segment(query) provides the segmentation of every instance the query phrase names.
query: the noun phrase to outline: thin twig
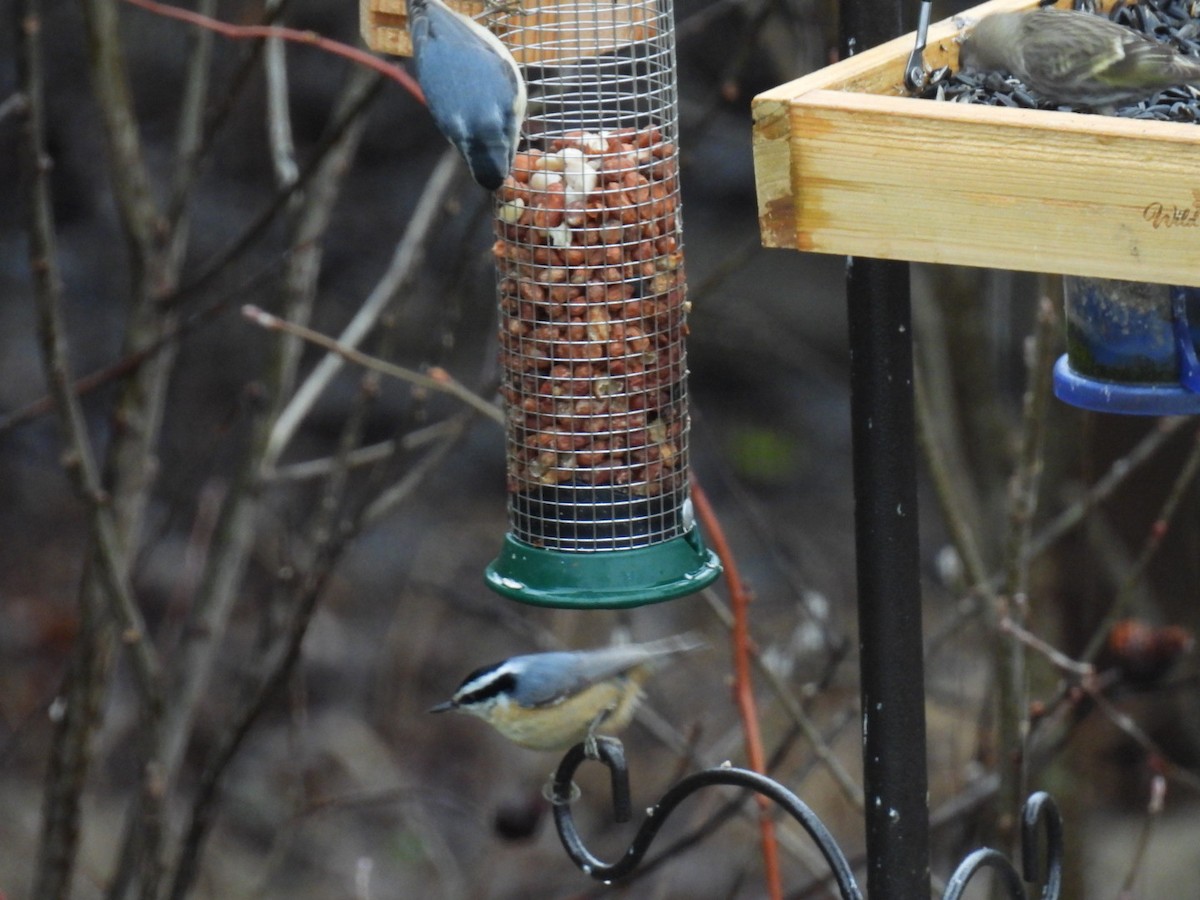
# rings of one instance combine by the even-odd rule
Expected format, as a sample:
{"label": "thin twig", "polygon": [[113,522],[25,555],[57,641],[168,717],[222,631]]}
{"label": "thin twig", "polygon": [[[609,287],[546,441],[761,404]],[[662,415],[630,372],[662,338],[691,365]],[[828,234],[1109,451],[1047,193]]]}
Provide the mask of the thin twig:
{"label": "thin twig", "polygon": [[[195,164],[190,167],[180,166],[175,173],[190,176],[190,181],[174,179],[171,199],[167,206],[166,217],[168,230],[173,232],[176,224],[186,211],[186,204],[202,167],[201,163],[208,155],[221,128],[227,123],[232,112],[257,73],[259,57],[265,42],[255,41],[219,93],[210,96],[211,103],[207,106],[198,141],[190,154]],[[270,25],[281,16],[290,0],[268,0],[262,5],[259,24]]]}
{"label": "thin twig", "polygon": [[942,516],[950,535],[950,541],[963,564],[967,582],[973,584],[982,584],[987,581],[988,571],[981,552],[976,532],[966,511],[963,493],[953,472],[938,433],[935,415],[929,395],[927,376],[920,354],[914,354],[914,397],[919,445],[930,473]]}
{"label": "thin twig", "polygon": [[[1146,463],[1155,457],[1160,448],[1189,420],[1185,417],[1171,417],[1158,420],[1155,427],[1148,433],[1124,456],[1112,463],[1108,470],[1075,501],[1030,539],[1027,553],[1031,561],[1047,551],[1056,542],[1080,524],[1087,514],[1109,497]],[[976,582],[969,595],[960,600],[951,616],[932,632],[926,643],[926,654],[932,654],[946,640],[959,632],[965,622],[975,618],[982,608],[981,597],[990,597],[1001,587],[1001,575],[996,573]]]}
{"label": "thin twig", "polygon": [[288,189],[299,178],[299,169],[296,162],[291,119],[285,42],[278,35],[266,38],[264,52],[264,68],[266,80],[268,139],[277,187]]}
{"label": "thin twig", "polygon": [[1156,426],[1147,434],[1124,456],[1113,462],[1107,472],[1073,503],[1061,512],[1030,540],[1029,553],[1031,557],[1037,557],[1043,553],[1054,543],[1083,521],[1088,512],[1105,500],[1144,464],[1153,458],[1161,447],[1186,423],[1191,420],[1187,417],[1170,417],[1157,420]]}
{"label": "thin twig", "polygon": [[1193,438],[1193,445],[1184,463],[1172,484],[1156,517],[1152,523],[1141,550],[1122,583],[1118,588],[1108,609],[1089,641],[1084,654],[1085,659],[1094,660],[1101,650],[1112,627],[1126,612],[1136,587],[1167,534],[1183,499],[1188,495],[1188,489],[1200,472],[1200,429]]}
{"label": "thin twig", "polygon": [[[319,276],[323,255],[323,237],[328,229],[341,188],[366,125],[366,115],[359,115],[340,134],[339,140],[325,155],[302,200],[294,207],[289,250],[282,283],[282,317],[300,326],[308,326],[317,297]],[[280,355],[272,379],[273,415],[285,407],[286,398],[292,394],[304,342],[294,337],[283,337],[275,350]],[[332,115],[336,122],[350,110],[363,108],[362,101],[373,94],[378,85],[378,74],[356,67],[351,72],[341,92]]]}
{"label": "thin twig", "polygon": [[222,249],[207,259],[196,274],[178,287],[163,292],[157,299],[164,308],[173,308],[207,288],[212,281],[226,272],[231,264],[257,243],[270,229],[277,214],[289,204],[293,195],[304,188],[317,173],[326,155],[337,146],[345,130],[352,126],[362,112],[378,94],[378,89],[384,82],[377,82],[376,89],[363,96],[356,107],[351,108],[326,131],[301,170],[298,179],[288,187],[276,191],[263,209]]}
{"label": "thin twig", "polygon": [[[132,373],[140,366],[171,345],[179,343],[192,332],[213,321],[227,310],[235,299],[242,300],[263,282],[272,272],[276,264],[272,262],[248,278],[200,309],[163,331],[159,337],[151,343],[109,364],[77,378],[72,386],[73,393],[81,398],[92,392]],[[0,435],[49,413],[56,407],[53,395],[46,394],[0,418]]]}
{"label": "thin twig", "polygon": [[[1056,306],[1045,296],[1039,301],[1033,333],[1026,341],[1026,380],[1018,455],[1008,490],[1008,515],[1001,605],[992,607],[993,622],[1010,621],[1009,634],[1031,636],[1026,630],[1029,560],[1028,547],[1039,494],[1043,461],[1043,448],[1057,328]],[[997,641],[994,647],[997,763],[1000,775],[999,803],[1002,840],[1010,842],[1016,839],[1015,814],[1024,798],[1027,769],[1024,748],[1029,729],[1028,677],[1023,640]]]}
{"label": "thin twig", "polygon": [[[170,225],[171,244],[169,250],[171,270],[178,271],[187,252],[190,232],[185,212],[198,177],[204,146],[204,115],[210,95],[209,89],[214,40],[212,32],[201,29],[192,34],[192,51],[185,69],[175,150],[176,159],[167,206]],[[198,13],[211,15],[215,10],[217,0],[202,0],[198,5]]]}
{"label": "thin twig", "polygon": [[159,662],[128,584],[108,491],[104,490],[82,409],[72,388],[74,382],[68,357],[49,183],[50,164],[44,148],[39,42],[36,36],[41,27],[33,11],[25,28],[32,33],[28,37],[29,79],[36,83],[26,93],[30,100],[27,157],[31,162],[28,229],[30,236],[30,259],[46,379],[57,406],[67,448],[62,461],[77,491],[87,506],[95,545],[97,568],[109,606],[109,611],[123,631],[123,640],[130,651],[136,685],[144,702],[151,703],[161,687]]}
{"label": "thin twig", "polygon": [[504,416],[499,407],[475,394],[440,369],[433,370],[436,374],[432,375],[424,373],[372,357],[323,334],[279,318],[253,305],[245,305],[242,311],[244,316],[255,324],[268,329],[282,331],[304,339],[359,366],[408,382],[416,386],[444,393],[454,397],[494,421],[504,424]]}
{"label": "thin twig", "polygon": [[1090,678],[1095,675],[1095,668],[1091,663],[1074,660],[1022,626],[1010,617],[1003,617],[998,624],[999,632],[1013,636],[1024,645],[1044,656],[1052,665],[1064,672],[1081,679]]}
{"label": "thin twig", "polygon": [[[749,594],[739,575],[737,564],[714,510],[701,486],[693,476],[692,497],[697,516],[721,561],[734,615],[732,646],[734,662],[734,699],[740,715],[744,732],[748,764],[753,771],[765,774],[766,764],[750,673],[749,650],[751,643],[748,624]],[[781,900],[783,894],[774,821],[771,817],[769,800],[756,794],[760,812],[759,823],[765,876],[769,895],[775,900]]]}
{"label": "thin twig", "polygon": [[1005,594],[1011,598],[1023,597],[1028,591],[1029,551],[1034,516],[1037,509],[1043,464],[1043,453],[1048,407],[1051,395],[1051,370],[1054,361],[1058,323],[1056,307],[1046,296],[1039,302],[1033,335],[1027,341],[1028,358],[1019,451],[1015,470],[1010,481],[1008,502],[1009,510],[1008,532],[1005,548]]}
{"label": "thin twig", "polygon": [[384,61],[366,51],[320,35],[315,32],[270,25],[236,25],[180,8],[157,3],[152,0],[125,0],[125,2],[158,15],[212,31],[224,37],[237,40],[273,38],[315,47],[325,52],[339,56],[376,71],[401,85],[415,98],[424,103],[424,97],[417,82],[406,70]]}
{"label": "thin twig", "polygon": [[[267,480],[278,482],[295,482],[312,480],[325,477],[332,472],[335,462],[334,457],[323,457],[278,467]],[[373,465],[394,456],[400,448],[400,442],[391,439],[354,449],[347,455],[346,465],[352,469]],[[446,424],[438,422],[436,428]]]}
{"label": "thin twig", "polygon": [[[18,76],[27,99],[25,137],[22,147],[27,192],[26,213],[32,280],[45,375],[55,402],[67,447],[63,463],[88,512],[93,544],[80,588],[82,626],[65,699],[69,705],[55,730],[47,788],[41,845],[35,876],[35,892],[38,897],[64,897],[68,894],[78,843],[80,801],[90,761],[89,738],[100,717],[107,686],[115,622],[125,629],[137,688],[148,716],[155,716],[159,708],[159,664],[127,585],[108,495],[104,490],[68,362],[55,228],[49,178],[51,164],[45,148],[45,91],[41,41],[41,14],[38,0],[24,0],[16,7],[21,38],[17,49]],[[106,606],[110,622],[104,622],[101,609]]]}
{"label": "thin twig", "polygon": [[81,587],[79,601],[79,629],[62,690],[49,705],[49,717],[54,726],[43,778],[44,790],[41,827],[31,896],[40,900],[63,900],[70,895],[71,881],[79,845],[82,799],[92,760],[92,737],[100,723],[108,693],[117,643],[116,630],[103,612],[103,602],[92,578],[85,573],[87,583]]}
{"label": "thin twig", "polygon": [[466,431],[467,426],[474,417],[474,413],[468,410],[445,422],[446,429],[438,443],[418,462],[411,467],[399,481],[384,490],[367,506],[362,515],[363,527],[372,524],[394,509],[412,494],[415,490],[442,461]]}
{"label": "thin twig", "polygon": [[1166,779],[1160,774],[1156,774],[1151,778],[1150,794],[1145,817],[1136,843],[1130,865],[1117,896],[1117,900],[1134,900],[1133,887],[1143,863],[1155,825],[1160,819],[1164,808],[1167,785]]}
{"label": "thin twig", "polygon": [[[401,451],[410,451],[441,440],[452,435],[457,437],[461,427],[456,418],[450,418],[406,433],[400,438],[387,440],[354,449],[347,455],[346,464],[352,469],[368,466],[386,460]],[[271,476],[271,480],[284,481],[304,481],[327,476],[331,472],[334,462],[332,457],[323,457],[278,467]]]}
{"label": "thin twig", "polygon": [[[425,256],[425,249],[443,212],[445,197],[458,171],[458,163],[452,150],[447,150],[435,168],[385,272],[338,338],[338,345],[354,348],[369,334],[383,313],[402,289],[411,281]],[[323,358],[308,376],[279,415],[273,428],[263,462],[263,472],[269,475],[302,421],[342,367],[343,361],[336,352]]]}
{"label": "thin twig", "polygon": [[112,194],[121,215],[122,223],[133,244],[136,255],[147,264],[157,255],[160,238],[159,227],[160,219],[144,160],[120,37],[117,4],[104,0],[84,0],[83,5],[87,27],[93,83],[104,125],[104,131],[111,159],[109,170],[114,183]]}
{"label": "thin twig", "polygon": [[[814,756],[824,765],[848,802],[856,809],[861,811],[864,807],[864,794],[862,788],[845,767],[837,754],[823,738],[818,727],[794,696],[793,690],[763,658],[757,647],[752,644],[749,648],[756,670],[771,689],[774,696],[812,747]],[[702,595],[710,607],[728,628],[732,630],[735,620],[732,612],[711,589],[706,589]]]}
{"label": "thin twig", "polygon": [[1082,686],[1090,698],[1111,722],[1151,757],[1155,758],[1164,775],[1195,792],[1200,793],[1200,774],[1176,764],[1133,718],[1117,709],[1101,690],[1084,682]]}

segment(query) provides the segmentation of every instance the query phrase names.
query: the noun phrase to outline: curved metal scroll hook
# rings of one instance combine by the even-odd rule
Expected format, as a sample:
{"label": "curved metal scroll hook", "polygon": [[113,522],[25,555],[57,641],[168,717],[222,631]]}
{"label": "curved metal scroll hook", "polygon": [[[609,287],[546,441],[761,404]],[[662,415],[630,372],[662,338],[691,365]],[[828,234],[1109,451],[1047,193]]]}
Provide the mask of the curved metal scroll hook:
{"label": "curved metal scroll hook", "polygon": [[[1025,881],[1033,883],[1043,879],[1045,883],[1040,900],[1057,900],[1061,891],[1064,845],[1062,817],[1053,798],[1048,793],[1039,791],[1031,795],[1024,805],[1022,815],[1022,857]],[[1041,871],[1039,847],[1043,846],[1039,832],[1044,822],[1045,836],[1045,857],[1044,872]]]}
{"label": "curved metal scroll hook", "polygon": [[[591,739],[594,743],[594,752],[589,751],[588,743],[581,743],[570,750],[549,784],[547,798],[554,805],[556,818],[559,810],[570,805],[580,795],[570,778],[584,759],[592,759],[603,763],[610,771],[614,822],[621,824],[628,822],[632,817],[632,807],[628,771],[622,742],[611,736],[593,735]],[[573,763],[567,775],[563,774],[569,760]]]}
{"label": "curved metal scroll hook", "polygon": [[[990,868],[998,872],[1005,889],[1014,900],[1026,900],[1025,882],[1034,883],[1044,878],[1045,884],[1040,895],[1042,900],[1059,900],[1061,888],[1063,847],[1063,833],[1061,816],[1051,796],[1044,792],[1037,792],[1028,798],[1022,809],[1021,844],[1023,876],[1005,856],[998,851],[988,848],[978,849],[965,858],[948,881],[942,900],[959,900],[971,879],[982,869]],[[1040,848],[1043,825],[1045,833],[1045,873],[1042,873]]]}
{"label": "curved metal scroll hook", "polygon": [[[843,900],[862,900],[863,896],[854,879],[849,863],[830,833],[812,810],[794,794],[772,779],[748,770],[731,767],[710,768],[685,777],[667,791],[656,806],[649,809],[630,846],[620,861],[610,864],[594,856],[584,845],[575,826],[571,810],[572,778],[576,770],[587,757],[583,745],[577,745],[567,753],[553,777],[551,787],[555,823],[566,853],[584,873],[599,881],[610,882],[630,874],[642,860],[655,836],[669,815],[687,796],[700,789],[714,785],[726,785],[744,788],[760,793],[779,805],[807,831],[829,865]],[[618,781],[624,781],[623,794],[628,800],[628,787],[623,752],[618,752],[620,767],[612,765],[612,744],[621,745],[614,738],[598,738],[599,761],[610,767],[613,780],[614,806],[617,807]]]}

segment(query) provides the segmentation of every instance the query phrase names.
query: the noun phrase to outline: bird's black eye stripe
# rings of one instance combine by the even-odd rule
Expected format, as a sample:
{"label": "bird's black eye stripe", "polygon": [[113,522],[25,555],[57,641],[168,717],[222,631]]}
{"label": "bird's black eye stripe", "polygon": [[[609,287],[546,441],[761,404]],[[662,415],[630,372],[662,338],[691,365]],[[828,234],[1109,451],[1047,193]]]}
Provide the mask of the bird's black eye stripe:
{"label": "bird's black eye stripe", "polygon": [[[510,673],[505,673],[476,689],[461,695],[457,699],[458,705],[465,705],[480,702],[512,691],[516,685],[516,678]],[[469,683],[473,679],[467,679]]]}

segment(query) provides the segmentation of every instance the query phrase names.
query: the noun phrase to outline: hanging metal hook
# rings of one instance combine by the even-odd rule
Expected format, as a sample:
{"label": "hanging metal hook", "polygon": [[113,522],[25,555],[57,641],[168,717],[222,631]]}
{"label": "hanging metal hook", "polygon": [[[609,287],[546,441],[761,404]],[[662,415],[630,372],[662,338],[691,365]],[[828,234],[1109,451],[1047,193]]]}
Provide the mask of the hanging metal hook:
{"label": "hanging metal hook", "polygon": [[[572,780],[575,771],[588,757],[582,744],[569,750],[554,775],[551,786],[555,823],[564,847],[572,861],[586,874],[598,881],[610,882],[630,874],[640,863],[657,833],[673,810],[688,796],[697,790],[714,785],[725,785],[743,788],[762,794],[780,806],[800,824],[815,842],[830,868],[842,900],[862,900],[863,896],[854,879],[850,865],[832,836],[814,812],[793,793],[772,779],[748,770],[727,766],[707,769],[685,777],[666,792],[656,806],[650,808],[629,848],[618,862],[609,864],[593,855],[584,845],[575,826],[571,810]],[[613,780],[614,811],[619,812],[618,796],[622,796],[628,813],[628,775],[620,742],[612,738],[597,738],[598,760],[610,768]]]}
{"label": "hanging metal hook", "polygon": [[[1009,859],[998,851],[988,848],[976,850],[964,859],[947,883],[942,900],[959,900],[974,875],[982,869],[990,868],[997,872],[1005,889],[1014,900],[1026,900],[1025,882],[1035,883],[1044,876],[1045,884],[1040,896],[1041,900],[1059,900],[1062,876],[1063,836],[1061,816],[1051,796],[1044,792],[1037,792],[1029,797],[1022,809],[1021,836],[1023,878]],[[1043,829],[1045,833],[1045,873],[1042,872],[1041,838]]]}
{"label": "hanging metal hook", "polygon": [[926,45],[932,7],[932,0],[922,0],[916,36],[916,44],[907,61],[904,74],[904,82],[907,89],[913,93],[918,93],[925,88],[927,80],[927,74],[924,61],[924,53]]}
{"label": "hanging metal hook", "polygon": [[[1031,795],[1023,806],[1021,843],[1025,882],[1034,883],[1042,879],[1046,883],[1041,896],[1043,900],[1057,900],[1061,891],[1064,845],[1062,817],[1052,796],[1048,793],[1039,791]],[[1045,846],[1045,864],[1042,872],[1040,849]],[[1044,826],[1045,835],[1044,843],[1040,838]]]}

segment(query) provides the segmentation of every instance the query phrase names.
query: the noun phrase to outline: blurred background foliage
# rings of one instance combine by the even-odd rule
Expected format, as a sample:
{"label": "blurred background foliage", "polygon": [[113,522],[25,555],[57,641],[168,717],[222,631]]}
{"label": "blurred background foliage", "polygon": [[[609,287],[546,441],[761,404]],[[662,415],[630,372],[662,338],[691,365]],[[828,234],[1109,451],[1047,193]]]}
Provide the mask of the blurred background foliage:
{"label": "blurred background foliage", "polygon": [[[77,376],[132,361],[80,397],[81,413],[117,517],[117,564],[161,667],[162,712],[146,701],[130,647],[99,604],[95,518],[64,471],[68,444],[54,411],[27,407],[47,394],[23,211],[32,176],[18,165],[25,117],[11,106],[0,126],[0,704],[0,892],[20,896],[382,897],[545,897],[602,893],[570,866],[546,822],[540,788],[554,760],[510,746],[474,719],[424,716],[472,668],[529,649],[605,644],[619,628],[640,639],[696,628],[712,643],[651,683],[650,714],[628,733],[636,806],[651,803],[680,770],[744,756],[729,693],[721,592],[625,613],[532,610],[488,594],[480,578],[505,532],[502,431],[447,396],[343,366],[273,461],[263,444],[320,352],[250,324],[238,311],[249,302],[337,335],[388,273],[407,228],[420,264],[398,282],[364,349],[417,370],[439,369],[489,399],[496,381],[490,206],[411,96],[313,48],[286,46],[286,104],[298,170],[320,163],[300,189],[284,195],[287,152],[268,137],[268,91],[257,43],[212,40],[208,93],[190,106],[195,30],[115,2],[47,3],[43,13],[46,137],[68,362]],[[753,588],[752,627],[764,660],[851,774],[859,770],[844,260],[760,249],[747,107],[753,94],[824,65],[835,56],[835,6],[814,0],[684,0],[677,7],[685,235],[690,288],[693,461]],[[989,575],[1005,566],[1029,372],[1026,343],[1047,286],[1031,275],[913,266],[914,316],[920,375],[941,481],[922,473],[931,802],[937,824],[935,873],[943,877],[964,852],[1005,832],[986,776],[997,768],[995,676],[996,617],[983,607],[946,511],[958,511]],[[1194,425],[1085,414],[1050,400],[1033,536],[1071,507],[1082,519],[1028,561],[1028,629],[1072,657],[1082,657],[1118,596],[1122,617],[1196,630],[1200,516],[1187,462],[1198,452]],[[1132,677],[1124,644],[1101,657],[1107,708],[1068,692],[1028,783],[1054,790],[1068,818],[1070,896],[1109,897],[1132,870],[1136,897],[1184,896],[1194,882],[1200,720],[1192,656],[1150,679]],[[762,889],[750,806],[739,818],[626,890],[631,896],[756,897]],[[760,682],[764,733],[776,776],[808,801],[861,862],[860,816],[786,710]],[[106,141],[110,110],[88,65],[106,12],[118,17],[106,48],[124,55],[151,212],[128,208],[131,166]],[[355,44],[360,39],[354,3],[223,1],[211,10],[227,22],[278,21]],[[811,847],[784,829],[785,882],[801,896],[823,896]],[[628,835],[607,820],[603,783],[584,783],[586,824],[612,854]],[[1029,699],[1052,705],[1066,676],[1035,651],[1027,654]],[[1143,856],[1137,853],[1153,776],[1166,773],[1168,802]],[[178,164],[181,120],[210,129],[194,170]],[[703,824],[723,800],[700,797],[666,831],[676,837]],[[87,754],[63,758],[64,729],[82,715]],[[0,66],[0,101],[23,89],[13,65]],[[0,34],[0,59],[18,57],[19,27]],[[1117,463],[1122,479],[1110,495],[1088,492]],[[91,671],[89,704],[71,701],[81,671]],[[380,451],[360,465],[339,464],[361,446]],[[1178,501],[1165,533],[1154,530],[1169,497]],[[347,129],[333,125],[356,102],[363,112]],[[944,181],[930,190],[955,190],[952,147]]]}

